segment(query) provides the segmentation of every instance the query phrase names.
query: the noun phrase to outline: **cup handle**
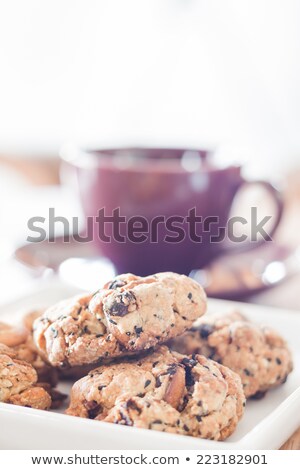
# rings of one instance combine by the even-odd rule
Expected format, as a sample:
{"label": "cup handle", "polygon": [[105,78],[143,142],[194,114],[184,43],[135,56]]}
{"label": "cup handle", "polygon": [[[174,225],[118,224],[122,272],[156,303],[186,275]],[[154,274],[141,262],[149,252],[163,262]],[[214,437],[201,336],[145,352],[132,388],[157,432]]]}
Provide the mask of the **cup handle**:
{"label": "cup handle", "polygon": [[[262,180],[252,181],[243,180],[241,184],[238,189],[238,191],[241,187],[258,185],[263,187],[272,197],[272,198],[275,203],[276,209],[275,220],[273,225],[268,234],[271,240],[282,218],[284,206],[283,200],[280,192],[270,183]],[[267,240],[261,238],[260,240],[253,242],[247,242],[237,245],[233,247],[225,247],[225,253],[227,254],[230,252],[243,252],[252,250],[264,244]]]}

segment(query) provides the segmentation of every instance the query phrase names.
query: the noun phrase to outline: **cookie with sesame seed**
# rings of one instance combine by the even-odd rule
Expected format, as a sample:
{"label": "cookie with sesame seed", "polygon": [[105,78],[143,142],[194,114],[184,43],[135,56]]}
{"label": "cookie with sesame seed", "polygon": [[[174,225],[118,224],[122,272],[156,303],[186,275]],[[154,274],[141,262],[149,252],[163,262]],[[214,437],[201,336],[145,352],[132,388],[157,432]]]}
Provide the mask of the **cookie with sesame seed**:
{"label": "cookie with sesame seed", "polygon": [[64,300],[47,309],[43,315],[35,320],[34,325],[34,331],[33,335],[35,344],[41,356],[49,363],[53,366],[64,369],[65,368],[89,364],[97,362],[101,359],[111,357],[116,357],[122,353],[120,345],[107,329],[105,322],[95,317],[89,310],[89,302],[93,296],[84,294],[70,299]]}
{"label": "cookie with sesame seed", "polygon": [[129,274],[121,275],[105,285],[91,300],[89,308],[94,315],[106,322],[110,331],[125,348],[132,351],[147,349],[176,336],[191,326],[193,322],[205,313],[206,307],[206,296],[201,286],[193,280],[186,276],[173,273],[159,273],[145,278]]}
{"label": "cookie with sesame seed", "polygon": [[37,349],[34,344],[32,334],[32,324],[33,320],[42,314],[42,311],[28,311],[23,319],[23,325],[11,325],[6,323],[0,322],[0,342],[13,349],[16,354],[17,359],[30,363],[38,373],[39,382],[48,382],[51,386],[55,386],[58,381],[58,375],[56,370],[52,367],[45,363],[38,353]]}
{"label": "cookie with sesame seed", "polygon": [[186,356],[173,352],[167,346],[161,346],[152,353],[139,358],[132,358],[124,362],[98,367],[73,385],[70,405],[66,414],[120,424],[210,439],[222,440],[232,434],[243,413],[245,398],[239,376],[227,368],[200,355]]}
{"label": "cookie with sesame seed", "polygon": [[200,320],[195,326],[177,338],[173,339],[169,344],[172,349],[183,354],[202,354],[228,367],[237,373],[241,378],[246,397],[261,398],[268,390],[285,382],[293,367],[291,354],[284,339],[275,331],[267,327],[255,325],[238,312],[234,312],[224,315],[212,315]]}
{"label": "cookie with sesame seed", "polygon": [[34,322],[34,335],[35,343],[42,357],[55,367],[71,367],[108,361],[112,359],[138,353],[162,343],[182,333],[194,323],[206,311],[206,296],[201,286],[193,280],[183,275],[172,273],[159,273],[153,276],[141,277],[127,274],[116,277],[93,295],[78,296],[50,307],[43,315]]}
{"label": "cookie with sesame seed", "polygon": [[28,363],[18,360],[14,351],[10,348],[4,345],[0,345],[0,402],[8,403],[18,405],[45,410],[50,408],[51,404],[51,397],[45,389],[37,384],[38,377],[34,368]]}

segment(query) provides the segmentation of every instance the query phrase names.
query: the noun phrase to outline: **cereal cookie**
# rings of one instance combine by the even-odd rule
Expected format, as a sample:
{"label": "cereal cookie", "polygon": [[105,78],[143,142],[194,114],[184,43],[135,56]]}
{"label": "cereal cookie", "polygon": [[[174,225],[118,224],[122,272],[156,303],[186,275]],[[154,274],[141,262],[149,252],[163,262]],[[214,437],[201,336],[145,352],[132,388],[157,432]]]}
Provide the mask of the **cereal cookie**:
{"label": "cereal cookie", "polygon": [[89,364],[148,349],[182,333],[198,318],[206,311],[206,299],[204,291],[200,285],[186,276],[172,273],[160,273],[155,275],[146,277],[140,277],[129,274],[118,276],[93,295],[80,296],[70,300],[62,302],[47,310],[42,317],[36,320],[34,324],[34,336],[36,345],[43,356],[54,366],[62,367]]}
{"label": "cereal cookie", "polygon": [[[0,335],[5,346],[13,345],[10,350],[15,359],[30,364],[36,371],[38,379],[38,383],[42,388],[48,392],[51,398],[51,408],[54,409],[58,408],[66,398],[66,396],[54,388],[58,382],[58,371],[43,360],[38,353],[33,341],[32,332],[32,320],[41,314],[41,312],[34,311],[26,315],[23,320],[23,327],[12,325],[8,325],[4,323],[0,323]],[[35,398],[37,399],[40,395],[43,400],[45,396],[43,392],[38,393],[37,387],[36,385],[34,390],[30,389],[30,391],[22,395],[21,400],[28,400],[29,393],[31,401]],[[22,331],[22,336],[18,333]],[[20,399],[20,397],[18,397],[13,400]]]}
{"label": "cereal cookie", "polygon": [[58,379],[58,375],[55,369],[47,364],[45,362],[39,355],[33,341],[32,332],[32,322],[29,321],[30,318],[37,318],[38,312],[40,316],[42,312],[35,311],[27,313],[23,320],[23,326],[5,324],[7,323],[0,322],[0,342],[12,348],[16,354],[17,359],[30,363],[38,373],[39,382],[47,382],[53,386],[57,385]]}
{"label": "cereal cookie", "polygon": [[241,378],[246,397],[258,398],[264,395],[267,390],[285,382],[293,367],[291,354],[283,338],[274,331],[266,327],[260,327],[250,322],[237,312],[225,315],[209,316],[202,320],[194,327],[181,336],[170,341],[170,348],[183,354],[202,354],[228,367],[237,373]]}
{"label": "cereal cookie", "polygon": [[165,346],[160,346],[156,351],[136,360],[132,359],[122,363],[99,367],[74,384],[71,394],[71,402],[66,414],[116,423],[210,439],[221,440],[231,435],[243,413],[245,398],[239,376],[227,368],[199,355],[187,357],[171,351]]}
{"label": "cereal cookie", "polygon": [[9,403],[34,408],[42,409],[44,410],[50,408],[51,402],[51,397],[42,387],[36,386],[37,382],[37,373],[31,365],[23,361],[16,359],[14,351],[2,344],[0,346],[0,402]]}

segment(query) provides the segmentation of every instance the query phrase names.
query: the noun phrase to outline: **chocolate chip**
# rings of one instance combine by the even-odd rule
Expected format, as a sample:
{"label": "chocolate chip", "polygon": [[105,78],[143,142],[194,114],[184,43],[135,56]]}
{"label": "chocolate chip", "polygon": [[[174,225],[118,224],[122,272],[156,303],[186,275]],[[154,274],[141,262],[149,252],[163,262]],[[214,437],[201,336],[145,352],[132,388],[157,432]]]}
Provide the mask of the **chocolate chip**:
{"label": "chocolate chip", "polygon": [[137,336],[139,337],[142,332],[143,332],[143,328],[141,327],[139,327],[135,326],[134,329]]}
{"label": "chocolate chip", "polygon": [[281,358],[276,358],[276,363],[279,365],[283,364],[281,363],[283,362],[279,359]]}
{"label": "chocolate chip", "polygon": [[190,292],[187,297],[191,300],[192,298],[192,293]]}
{"label": "chocolate chip", "polygon": [[158,419],[156,420],[155,420],[151,423],[154,424],[162,424],[162,421]]}
{"label": "chocolate chip", "polygon": [[142,409],[138,406],[134,400],[135,399],[129,398],[131,399],[128,399],[126,403],[126,407],[130,408],[131,409],[138,411],[139,415],[141,413]]}
{"label": "chocolate chip", "polygon": [[212,325],[208,324],[203,324],[199,326],[199,333],[201,338],[204,339],[208,338],[209,335],[212,334],[214,329]]}
{"label": "chocolate chip", "polygon": [[185,369],[186,381],[186,386],[188,386],[189,387],[194,385],[195,383],[195,381],[191,371],[192,370],[187,368]]}
{"label": "chocolate chip", "polygon": [[144,388],[146,388],[151,384],[151,380],[148,379],[148,381],[147,379],[144,385]]}
{"label": "chocolate chip", "polygon": [[167,372],[167,374],[171,375],[175,375],[175,374],[177,371],[177,364],[172,364],[168,367]]}
{"label": "chocolate chip", "polygon": [[103,337],[105,335],[101,334],[97,334],[96,337],[97,338]]}
{"label": "chocolate chip", "polygon": [[245,368],[244,371],[244,372],[247,376],[251,376],[252,375],[250,371],[249,370]]}
{"label": "chocolate chip", "polygon": [[182,363],[185,367],[189,367],[191,368],[195,366],[196,366],[197,362],[196,360],[192,358],[193,359],[191,359],[187,357],[185,358],[181,361],[181,365]]}
{"label": "chocolate chip", "polygon": [[133,292],[132,291],[128,291],[128,292],[123,293],[123,297],[127,302],[131,302],[136,301],[136,298]]}
{"label": "chocolate chip", "polygon": [[200,415],[196,415],[196,420],[199,422],[203,421],[202,420],[202,416]]}
{"label": "chocolate chip", "polygon": [[185,424],[184,423],[183,429],[188,432],[189,431],[189,427]]}
{"label": "chocolate chip", "polygon": [[112,324],[117,325],[117,322],[116,322],[110,318],[109,317],[109,322]]}
{"label": "chocolate chip", "polygon": [[128,313],[129,309],[129,305],[135,302],[136,302],[136,300],[135,295],[130,290],[129,292],[125,292],[113,298],[112,302],[108,302],[109,306],[107,307],[108,313],[109,315],[116,316],[124,316]]}
{"label": "chocolate chip", "polygon": [[120,414],[121,420],[116,420],[115,423],[117,423],[121,421],[122,423],[123,424],[128,426],[132,426],[133,425],[133,421],[126,415],[121,411],[119,412]]}
{"label": "chocolate chip", "polygon": [[86,401],[84,405],[87,411],[88,411],[88,415],[89,419],[94,419],[98,414],[102,412],[102,406],[99,404],[94,400],[89,400],[91,401]]}
{"label": "chocolate chip", "polygon": [[99,392],[100,391],[107,386],[105,385],[99,385],[98,388]]}
{"label": "chocolate chip", "polygon": [[181,363],[185,368],[185,376],[186,386],[188,386],[189,387],[194,385],[195,381],[195,380],[192,373],[192,369],[197,363],[197,361],[195,359],[191,358],[192,359],[185,357],[181,362]]}
{"label": "chocolate chip", "polygon": [[114,280],[108,285],[108,289],[116,289],[122,287],[126,284],[125,281],[124,281],[120,279],[116,279]]}
{"label": "chocolate chip", "polygon": [[121,302],[117,302],[116,300],[111,306],[110,311],[110,315],[117,316],[124,316],[128,314],[128,305],[125,305]]}

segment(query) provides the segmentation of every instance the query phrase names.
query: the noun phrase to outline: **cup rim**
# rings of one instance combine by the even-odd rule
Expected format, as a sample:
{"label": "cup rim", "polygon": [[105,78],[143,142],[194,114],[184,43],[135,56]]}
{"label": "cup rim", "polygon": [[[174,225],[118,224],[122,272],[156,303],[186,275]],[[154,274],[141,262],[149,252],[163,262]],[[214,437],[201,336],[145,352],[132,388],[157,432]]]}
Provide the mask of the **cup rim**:
{"label": "cup rim", "polygon": [[[133,155],[135,152],[144,153],[151,151],[164,152],[178,152],[183,154],[186,152],[197,153],[203,162],[214,154],[215,149],[211,147],[203,148],[197,148],[193,146],[165,146],[133,145],[103,146],[83,146],[72,144],[65,144],[60,148],[59,155],[63,161],[75,166],[83,168],[98,167],[104,158],[110,158],[113,156],[117,156],[118,151],[120,157],[122,153],[126,154],[126,152],[130,153],[132,158],[137,159],[141,157],[137,155]],[[168,156],[161,159],[150,158],[145,155],[145,159],[157,163],[163,160],[174,161],[178,161],[178,156],[174,157]]]}

